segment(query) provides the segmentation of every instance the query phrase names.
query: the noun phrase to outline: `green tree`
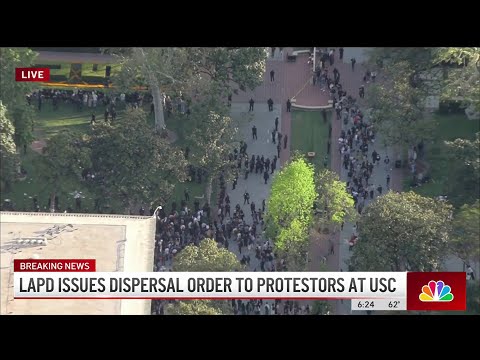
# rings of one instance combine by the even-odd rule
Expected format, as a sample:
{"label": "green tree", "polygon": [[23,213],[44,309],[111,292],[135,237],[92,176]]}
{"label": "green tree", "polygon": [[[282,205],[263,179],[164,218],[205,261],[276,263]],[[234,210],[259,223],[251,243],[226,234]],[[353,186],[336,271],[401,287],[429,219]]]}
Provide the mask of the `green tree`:
{"label": "green tree", "polygon": [[273,240],[278,249],[285,250],[287,246],[287,236],[279,237],[282,229],[291,229],[286,231],[291,231],[298,235],[296,238],[300,239],[302,234],[310,228],[313,220],[313,213],[312,209],[316,196],[314,180],[314,169],[312,165],[307,163],[304,159],[298,158],[282,168],[273,179],[271,193],[267,203],[268,212],[266,217],[267,227],[266,231],[269,238]]}
{"label": "green tree", "polygon": [[331,224],[335,225],[339,225],[346,220],[351,221],[356,218],[356,214],[353,197],[346,191],[346,183],[341,181],[337,173],[327,169],[322,169],[317,174],[315,178],[315,185],[318,196],[316,202],[317,213],[316,218],[319,223],[327,225]]}
{"label": "green tree", "polygon": [[31,50],[26,48],[0,48],[0,99],[7,108],[9,117],[15,129],[15,133],[14,138],[16,146],[18,147],[30,144],[33,140],[33,128],[35,112],[33,106],[28,105],[26,97],[36,86],[30,82],[15,82],[15,68],[20,67],[31,67],[37,54]]}
{"label": "green tree", "polygon": [[7,110],[0,99],[0,155],[1,159],[0,164],[0,170],[1,176],[0,189],[9,188],[11,184],[15,179],[16,172],[19,161],[14,140],[15,129],[11,121],[7,116]]}
{"label": "green tree", "polygon": [[194,122],[196,126],[188,138],[192,152],[191,161],[196,167],[204,170],[207,175],[206,200],[209,204],[211,199],[213,180],[223,172],[228,175],[232,167],[228,156],[237,145],[236,138],[238,131],[237,125],[231,117],[227,115],[227,109],[213,96],[209,96],[207,99],[194,105],[189,121]]}
{"label": "green tree", "polygon": [[168,304],[166,308],[166,314],[169,315],[225,315],[222,309],[213,305],[213,301],[201,300],[191,300],[189,301],[181,301],[176,304]]}
{"label": "green tree", "polygon": [[[174,259],[173,268],[174,271],[202,272],[226,272],[239,271],[243,269],[235,254],[227,249],[218,247],[217,243],[211,239],[205,239],[200,242],[199,246],[191,245],[186,246]],[[195,315],[208,315],[213,314],[218,315],[231,313],[231,308],[227,302],[223,301],[215,301],[203,300],[199,301],[180,302],[172,306],[168,306],[167,312],[171,314]]]}
{"label": "green tree", "polygon": [[[467,106],[472,105],[476,110],[480,112],[480,47],[441,47],[434,50],[433,65],[443,64],[444,66],[449,65],[446,74],[442,89],[442,97],[445,99],[461,99]],[[451,66],[453,64],[458,66]]]}
{"label": "green tree", "polygon": [[268,55],[266,48],[256,47],[215,47],[213,48],[201,47],[199,48],[190,48],[187,50],[189,54],[189,60],[193,67],[195,75],[202,81],[209,83],[213,82],[223,89],[225,94],[234,88],[242,90],[252,90],[262,83],[266,67],[266,62]]}
{"label": "green tree", "polygon": [[204,48],[200,47],[184,48],[136,48],[127,49],[117,49],[112,51],[120,57],[121,70],[115,81],[123,87],[128,89],[135,85],[147,85],[152,93],[154,103],[156,130],[165,129],[165,125],[161,93],[169,91],[182,92],[192,97],[198,94],[202,95],[205,89],[215,87],[218,93],[225,97],[235,85],[244,90],[248,88],[253,89],[261,83],[265,68],[267,55],[265,49],[252,47],[248,48]]}
{"label": "green tree", "polygon": [[299,219],[293,219],[289,224],[278,229],[278,235],[273,239],[279,256],[284,258],[287,262],[287,269],[290,271],[305,271],[307,264],[307,254],[309,242],[309,227]]}
{"label": "green tree", "polygon": [[473,314],[480,315],[480,284],[477,279],[476,281],[467,282],[466,296],[467,310],[467,314]]}
{"label": "green tree", "polygon": [[211,239],[205,239],[200,242],[199,246],[191,245],[186,246],[175,258],[173,266],[174,271],[212,272],[237,271],[243,269],[235,254],[227,249],[218,247],[217,243]]}
{"label": "green tree", "polygon": [[330,315],[333,311],[333,305],[331,301],[319,300],[313,302],[312,310],[312,314],[315,315]]}
{"label": "green tree", "polygon": [[378,198],[363,211],[359,221],[359,239],[353,250],[353,254],[350,260],[350,264],[355,271],[439,271],[443,258],[448,254],[450,240],[449,235],[451,228],[452,207],[445,202],[421,196],[413,192],[398,193],[390,192]]}
{"label": "green tree", "polygon": [[416,145],[422,141],[430,140],[435,123],[431,117],[426,117],[423,115],[425,110],[425,97],[426,93],[419,87],[412,86],[412,78],[413,70],[408,62],[399,62],[394,64],[385,65],[383,70],[386,80],[383,82],[378,82],[368,88],[369,95],[367,98],[371,121],[389,144],[394,145],[405,145],[412,146]]}
{"label": "green tree", "polygon": [[459,139],[449,142],[445,142],[448,150],[448,157],[446,160],[450,164],[451,168],[447,175],[447,179],[445,191],[448,196],[451,203],[458,207],[465,203],[472,203],[479,198],[480,190],[480,184],[478,180],[480,177],[480,133],[476,133],[474,140],[466,139]]}
{"label": "green tree", "polygon": [[165,204],[172,193],[174,188],[174,181],[186,181],[186,162],[182,152],[170,144],[164,139],[152,133],[144,111],[140,109],[130,109],[125,112],[124,116],[112,125],[102,123],[94,126],[89,142],[92,153],[92,162],[93,168],[98,177],[104,179],[102,188],[105,196],[111,196],[121,199],[128,212],[136,205],[154,202]]}
{"label": "green tree", "polygon": [[373,48],[369,51],[369,63],[370,67],[374,68],[380,65],[381,67],[396,64],[400,62],[407,62],[411,67],[413,71],[413,74],[418,74],[426,70],[431,68],[434,55],[434,48],[422,47],[379,47]]}
{"label": "green tree", "polygon": [[432,82],[427,79],[426,74],[435,76],[436,73],[441,75],[438,79],[438,90],[443,100],[460,100],[467,106],[472,105],[478,111],[480,111],[480,71],[480,47],[474,47],[405,48],[397,48],[388,47],[384,48],[374,48],[370,53],[370,65],[375,66],[381,63],[388,65],[395,65],[402,62],[407,62],[412,71],[410,78],[416,80],[418,85],[423,85],[427,88],[432,86]]}
{"label": "green tree", "polygon": [[82,170],[91,166],[90,150],[76,132],[65,130],[56,134],[49,139],[46,146],[43,150],[44,155],[38,164],[40,168],[38,172],[44,178],[46,182],[52,186],[51,198],[51,212],[56,211],[54,197],[58,192],[72,190],[63,188],[64,184],[68,183],[66,179],[75,179],[77,182],[81,177]]}
{"label": "green tree", "polygon": [[466,204],[462,206],[454,217],[453,222],[452,242],[451,246],[454,253],[467,264],[473,262],[480,262],[480,202],[478,199],[474,204],[470,205]]}
{"label": "green tree", "polygon": [[117,75],[113,77],[114,83],[129,92],[133,86],[147,85],[152,95],[154,105],[155,121],[155,127],[158,132],[166,128],[164,117],[163,108],[162,89],[172,89],[179,88],[189,80],[191,71],[187,66],[186,53],[179,48],[147,48],[135,47],[133,48],[109,49],[112,52],[119,58],[119,66],[120,70]]}

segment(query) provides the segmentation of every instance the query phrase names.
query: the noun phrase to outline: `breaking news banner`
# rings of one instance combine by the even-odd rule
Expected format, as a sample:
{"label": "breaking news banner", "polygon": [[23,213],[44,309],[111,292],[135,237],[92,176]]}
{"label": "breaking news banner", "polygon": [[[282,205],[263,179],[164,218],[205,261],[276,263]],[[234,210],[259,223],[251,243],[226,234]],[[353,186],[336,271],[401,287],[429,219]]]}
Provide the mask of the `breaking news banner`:
{"label": "breaking news banner", "polygon": [[136,273],[114,272],[95,272],[96,265],[94,259],[80,260],[63,259],[57,260],[14,260],[14,299],[185,299],[255,299],[332,300],[347,299],[352,300],[352,310],[466,310],[466,276],[465,272],[451,273],[370,272],[142,272]]}

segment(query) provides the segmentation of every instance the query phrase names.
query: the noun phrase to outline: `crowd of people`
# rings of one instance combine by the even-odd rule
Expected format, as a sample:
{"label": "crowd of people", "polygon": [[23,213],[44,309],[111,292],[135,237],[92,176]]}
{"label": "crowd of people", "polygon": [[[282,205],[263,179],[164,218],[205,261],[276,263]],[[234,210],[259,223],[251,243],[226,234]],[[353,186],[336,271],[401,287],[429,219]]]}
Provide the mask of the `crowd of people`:
{"label": "crowd of people", "polygon": [[[156,213],[157,219],[155,257],[155,271],[171,271],[174,257],[186,246],[191,244],[198,246],[201,241],[207,238],[214,239],[218,245],[238,254],[240,263],[253,271],[274,271],[278,269],[285,270],[285,262],[281,260],[277,261],[272,244],[268,241],[262,241],[262,233],[264,229],[265,199],[251,199],[247,189],[243,195],[243,204],[231,202],[225,178],[222,174],[219,180],[219,190],[215,214],[209,204],[205,202],[201,208],[199,198],[191,199],[187,189],[178,209],[174,201],[168,214],[163,207]],[[246,180],[249,174],[263,175],[266,184],[270,175],[276,170],[278,157],[274,156],[271,160],[262,155],[248,155],[246,142],[241,141],[239,147],[234,149],[229,158],[232,165],[233,177],[232,190],[236,189],[241,173]],[[156,315],[164,312],[165,301],[153,301],[152,310]],[[232,309],[235,313],[242,314],[242,306],[241,304]],[[257,306],[251,303],[248,311],[253,314]],[[241,209],[245,205],[249,206],[249,213]],[[141,208],[139,213],[144,215],[145,209]],[[151,208],[149,213],[153,215],[155,209]],[[193,199],[193,209],[189,208]],[[247,313],[246,302],[243,309]],[[275,310],[268,304],[271,312]]]}
{"label": "crowd of people", "polygon": [[143,102],[151,102],[152,98],[150,94],[141,92],[111,94],[107,94],[101,90],[87,90],[75,88],[71,90],[51,89],[40,89],[34,91],[26,97],[27,101],[30,105],[36,105],[38,110],[41,111],[45,103],[51,104],[53,110],[58,110],[61,105],[75,105],[78,111],[88,108],[95,109],[100,105],[107,106],[122,103],[133,106],[142,106]]}

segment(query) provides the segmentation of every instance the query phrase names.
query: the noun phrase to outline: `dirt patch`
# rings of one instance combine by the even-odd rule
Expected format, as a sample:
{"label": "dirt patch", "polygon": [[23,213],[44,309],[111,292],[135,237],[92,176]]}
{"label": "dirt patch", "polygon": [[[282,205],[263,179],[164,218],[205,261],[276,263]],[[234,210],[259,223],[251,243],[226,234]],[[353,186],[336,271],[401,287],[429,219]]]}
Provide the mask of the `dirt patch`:
{"label": "dirt patch", "polygon": [[[322,265],[327,267],[331,271],[338,271],[338,261],[335,252],[338,251],[338,242],[336,239],[336,233],[327,233],[327,234],[313,230],[311,230],[310,235],[309,258],[308,271],[319,271]],[[330,253],[331,247],[333,246],[334,253]]]}
{"label": "dirt patch", "polygon": [[34,140],[30,146],[32,150],[40,154],[43,154],[43,150],[46,146],[47,145],[45,140],[36,140],[35,142]]}
{"label": "dirt patch", "polygon": [[178,140],[178,136],[175,132],[168,129],[166,129],[161,132],[160,136],[166,140],[170,144],[175,142]]}

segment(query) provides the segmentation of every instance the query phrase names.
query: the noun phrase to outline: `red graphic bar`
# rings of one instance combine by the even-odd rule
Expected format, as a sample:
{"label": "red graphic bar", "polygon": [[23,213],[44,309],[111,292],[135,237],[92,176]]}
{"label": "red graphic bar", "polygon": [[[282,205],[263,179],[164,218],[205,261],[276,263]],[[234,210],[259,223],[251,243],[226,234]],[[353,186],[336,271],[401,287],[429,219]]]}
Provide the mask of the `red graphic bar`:
{"label": "red graphic bar", "polygon": [[15,80],[18,82],[48,82],[50,79],[50,68],[15,68]]}
{"label": "red graphic bar", "polygon": [[466,272],[407,272],[407,310],[412,310],[419,311],[423,310],[434,311],[466,311]]}
{"label": "red graphic bar", "polygon": [[17,272],[96,272],[96,259],[14,259],[14,271]]}

